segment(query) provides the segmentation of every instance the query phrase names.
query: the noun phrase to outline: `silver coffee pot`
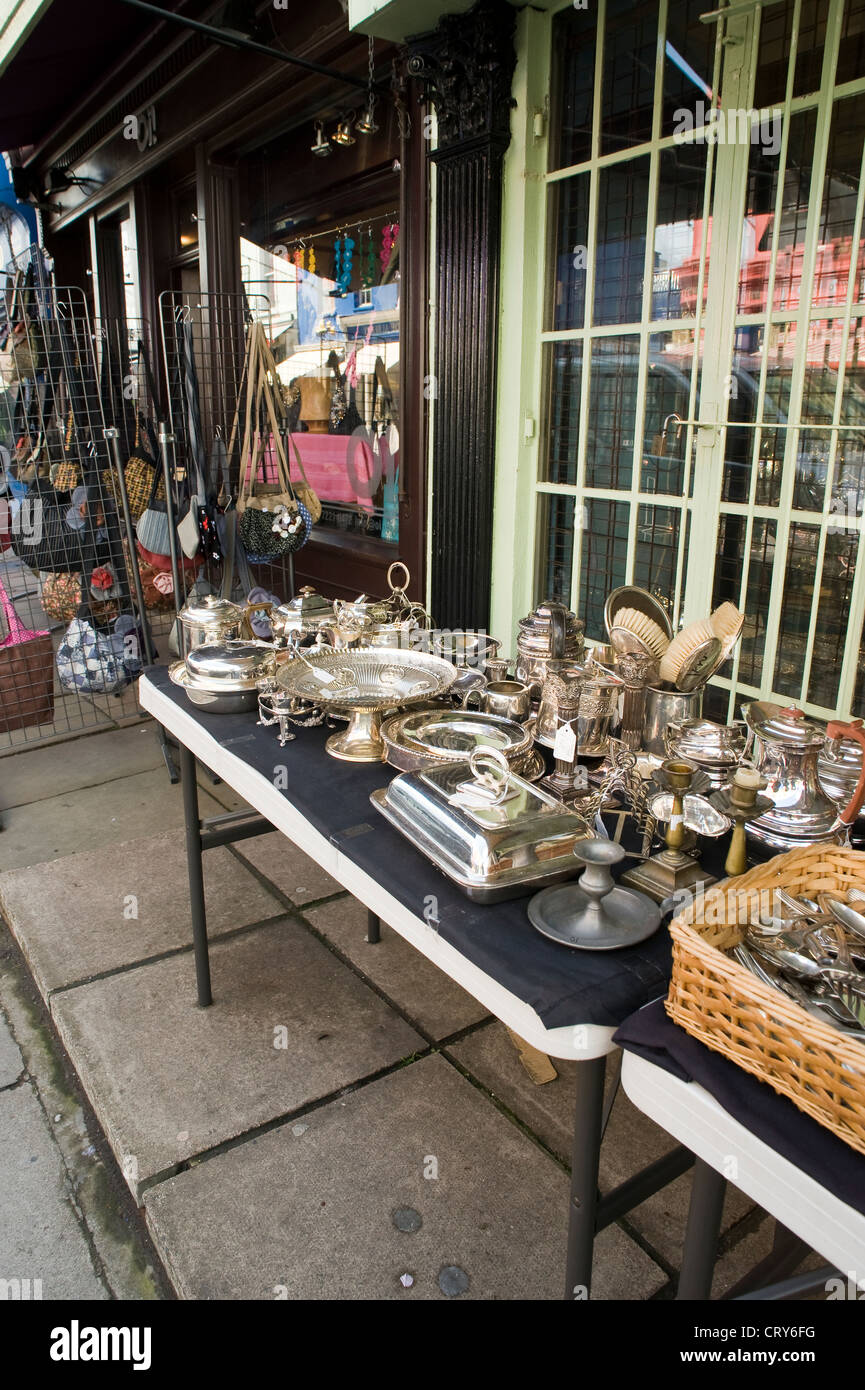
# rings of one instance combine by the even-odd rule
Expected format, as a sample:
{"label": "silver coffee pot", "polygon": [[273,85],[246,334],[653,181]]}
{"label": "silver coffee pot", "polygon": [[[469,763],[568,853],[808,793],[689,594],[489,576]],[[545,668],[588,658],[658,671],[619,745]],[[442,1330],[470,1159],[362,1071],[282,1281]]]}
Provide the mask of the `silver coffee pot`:
{"label": "silver coffee pot", "polygon": [[773,802],[773,808],[746,825],[746,833],[751,839],[776,851],[784,851],[811,843],[830,841],[845,843],[849,838],[849,828],[855,820],[865,798],[865,770],[861,774],[848,803],[839,810],[839,801],[829,796],[821,781],[818,764],[829,740],[851,738],[865,747],[865,732],[860,721],[831,721],[827,727],[808,719],[800,708],[764,701],[753,701],[741,707],[749,733],[745,753],[768,783],[763,793]]}

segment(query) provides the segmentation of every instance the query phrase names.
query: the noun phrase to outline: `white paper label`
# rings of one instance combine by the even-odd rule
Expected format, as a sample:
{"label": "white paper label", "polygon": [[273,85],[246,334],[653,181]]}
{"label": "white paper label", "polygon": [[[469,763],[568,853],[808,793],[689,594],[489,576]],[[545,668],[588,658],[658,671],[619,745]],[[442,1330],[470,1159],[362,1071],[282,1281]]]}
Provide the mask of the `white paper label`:
{"label": "white paper label", "polygon": [[555,757],[570,763],[574,761],[576,749],[576,737],[573,727],[569,722],[560,726],[556,733],[553,752]]}

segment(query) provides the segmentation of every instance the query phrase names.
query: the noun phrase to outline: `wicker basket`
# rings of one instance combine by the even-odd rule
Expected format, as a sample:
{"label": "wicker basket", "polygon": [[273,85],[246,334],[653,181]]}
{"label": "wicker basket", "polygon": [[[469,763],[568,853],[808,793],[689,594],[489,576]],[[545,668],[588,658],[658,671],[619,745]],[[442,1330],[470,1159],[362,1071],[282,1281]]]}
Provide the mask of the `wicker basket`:
{"label": "wicker basket", "polygon": [[832,844],[817,844],[780,855],[740,876],[715,885],[672,921],[673,973],[666,1006],[669,1016],[694,1037],[765,1082],[858,1151],[865,1153],[865,1046],[815,1018],[782,993],[765,984],[724,952],[741,941],[749,918],[759,909],[766,912],[775,887],[812,898],[821,890],[841,892],[854,885],[865,888],[865,854]]}

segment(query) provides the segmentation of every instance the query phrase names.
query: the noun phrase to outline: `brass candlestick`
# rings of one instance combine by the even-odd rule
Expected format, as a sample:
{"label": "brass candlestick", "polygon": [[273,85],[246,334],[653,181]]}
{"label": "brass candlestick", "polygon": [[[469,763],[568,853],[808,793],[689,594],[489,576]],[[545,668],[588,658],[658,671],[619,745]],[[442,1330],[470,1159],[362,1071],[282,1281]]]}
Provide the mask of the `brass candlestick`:
{"label": "brass candlestick", "polygon": [[738,876],[746,871],[747,864],[745,825],[765,813],[775,805],[770,798],[759,794],[769,783],[753,768],[739,768],[734,775],[732,781],[711,795],[709,799],[714,806],[734,822],[733,830],[724,867],[728,877]]}
{"label": "brass candlestick", "polygon": [[713,877],[706,874],[693,850],[694,838],[685,828],[684,799],[691,791],[698,792],[708,785],[708,780],[696,765],[684,759],[667,759],[655,774],[655,779],[664,790],[672,794],[672,808],[665,835],[665,848],[661,851],[621,876],[621,881],[641,890],[658,902],[680,891],[694,888],[699,883],[705,885],[715,881]]}

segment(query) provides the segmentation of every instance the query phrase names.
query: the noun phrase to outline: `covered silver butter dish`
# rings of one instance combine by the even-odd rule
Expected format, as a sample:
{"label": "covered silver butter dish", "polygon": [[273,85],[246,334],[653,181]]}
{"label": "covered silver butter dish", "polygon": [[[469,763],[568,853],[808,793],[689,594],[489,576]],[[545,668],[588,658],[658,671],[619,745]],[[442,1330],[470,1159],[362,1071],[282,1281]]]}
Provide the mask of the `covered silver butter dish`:
{"label": "covered silver butter dish", "polygon": [[514,773],[501,753],[491,749],[477,749],[469,760],[400,774],[386,787],[371,793],[372,804],[474,902],[491,903],[528,893],[573,876],[579,866],[573,854],[575,844],[589,837],[590,831],[583,819],[550,795]]}

